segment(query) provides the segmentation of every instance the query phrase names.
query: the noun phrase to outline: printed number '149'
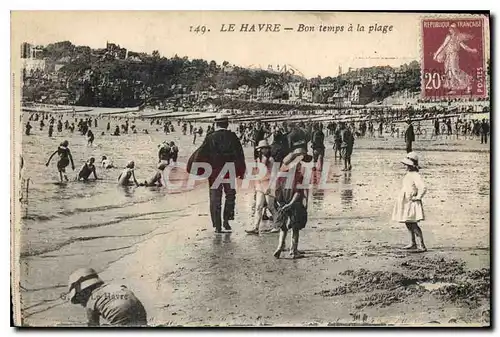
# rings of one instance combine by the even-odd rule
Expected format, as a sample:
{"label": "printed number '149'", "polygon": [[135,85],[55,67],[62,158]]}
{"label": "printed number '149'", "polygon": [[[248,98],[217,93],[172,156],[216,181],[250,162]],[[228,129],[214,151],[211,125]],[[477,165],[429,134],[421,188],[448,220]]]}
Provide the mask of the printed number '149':
{"label": "printed number '149'", "polygon": [[435,89],[433,90],[440,89],[441,85],[441,77],[439,73],[436,73],[432,72],[434,73],[426,73],[424,74],[424,78],[426,82],[425,89],[430,90]]}

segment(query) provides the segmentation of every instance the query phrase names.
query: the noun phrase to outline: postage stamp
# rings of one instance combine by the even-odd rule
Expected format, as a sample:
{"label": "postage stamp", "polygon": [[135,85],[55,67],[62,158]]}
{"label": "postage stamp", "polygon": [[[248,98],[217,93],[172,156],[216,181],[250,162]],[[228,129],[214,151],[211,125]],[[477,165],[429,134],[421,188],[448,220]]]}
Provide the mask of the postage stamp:
{"label": "postage stamp", "polygon": [[431,19],[422,19],[422,46],[421,60],[422,70],[422,94],[423,98],[485,97],[487,93],[486,80],[486,66],[484,54],[484,18],[465,19],[461,18],[433,18]]}

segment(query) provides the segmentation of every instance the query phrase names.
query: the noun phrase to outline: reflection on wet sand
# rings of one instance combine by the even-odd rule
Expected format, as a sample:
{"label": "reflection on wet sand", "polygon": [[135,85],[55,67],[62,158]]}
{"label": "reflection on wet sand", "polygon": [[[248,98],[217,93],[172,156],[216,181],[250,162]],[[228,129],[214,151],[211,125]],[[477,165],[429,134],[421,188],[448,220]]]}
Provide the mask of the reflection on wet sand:
{"label": "reflection on wet sand", "polygon": [[220,246],[221,244],[230,243],[231,243],[231,232],[226,232],[224,233],[215,235],[213,241],[213,245],[216,246]]}
{"label": "reflection on wet sand", "polygon": [[324,189],[320,189],[315,186],[314,186],[311,194],[312,198],[312,203],[313,211],[320,210],[324,207],[324,201],[325,193]]}
{"label": "reflection on wet sand", "polygon": [[135,189],[133,186],[120,186],[123,188],[124,194],[127,197],[133,197]]}
{"label": "reflection on wet sand", "polygon": [[351,172],[346,172],[343,177],[342,181],[342,185],[343,185],[340,193],[341,201],[341,205],[342,203],[344,209],[348,208],[352,208],[353,192],[352,186],[351,183]]}

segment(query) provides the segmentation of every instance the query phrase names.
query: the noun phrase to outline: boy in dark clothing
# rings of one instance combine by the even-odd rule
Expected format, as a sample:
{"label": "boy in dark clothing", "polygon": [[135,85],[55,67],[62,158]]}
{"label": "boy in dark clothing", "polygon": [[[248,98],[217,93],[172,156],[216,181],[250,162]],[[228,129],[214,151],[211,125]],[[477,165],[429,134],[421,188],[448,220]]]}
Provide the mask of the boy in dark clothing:
{"label": "boy in dark clothing", "polygon": [[323,165],[325,150],[324,140],[325,136],[322,130],[322,124],[318,123],[314,123],[314,130],[312,134],[312,144],[313,156],[314,168],[316,169],[317,163],[319,160],[319,170],[322,170]]}
{"label": "boy in dark clothing", "polygon": [[347,127],[344,131],[342,137],[342,149],[344,152],[343,156],[344,158],[344,169],[341,171],[350,171],[352,168],[351,161],[351,157],[353,149],[354,141],[354,136],[351,131],[349,127]]}

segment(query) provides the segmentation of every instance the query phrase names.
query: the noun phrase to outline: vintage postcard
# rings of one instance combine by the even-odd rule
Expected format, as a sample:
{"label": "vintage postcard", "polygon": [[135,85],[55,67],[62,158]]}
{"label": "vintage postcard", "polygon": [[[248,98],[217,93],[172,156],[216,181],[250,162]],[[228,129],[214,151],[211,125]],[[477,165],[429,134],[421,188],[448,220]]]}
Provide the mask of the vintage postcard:
{"label": "vintage postcard", "polygon": [[28,327],[140,326],[145,327],[305,326],[310,327],[374,326],[490,327],[491,312],[490,253],[490,17],[488,12],[458,13],[211,11],[15,11],[11,13],[12,157],[11,275],[14,325]]}

